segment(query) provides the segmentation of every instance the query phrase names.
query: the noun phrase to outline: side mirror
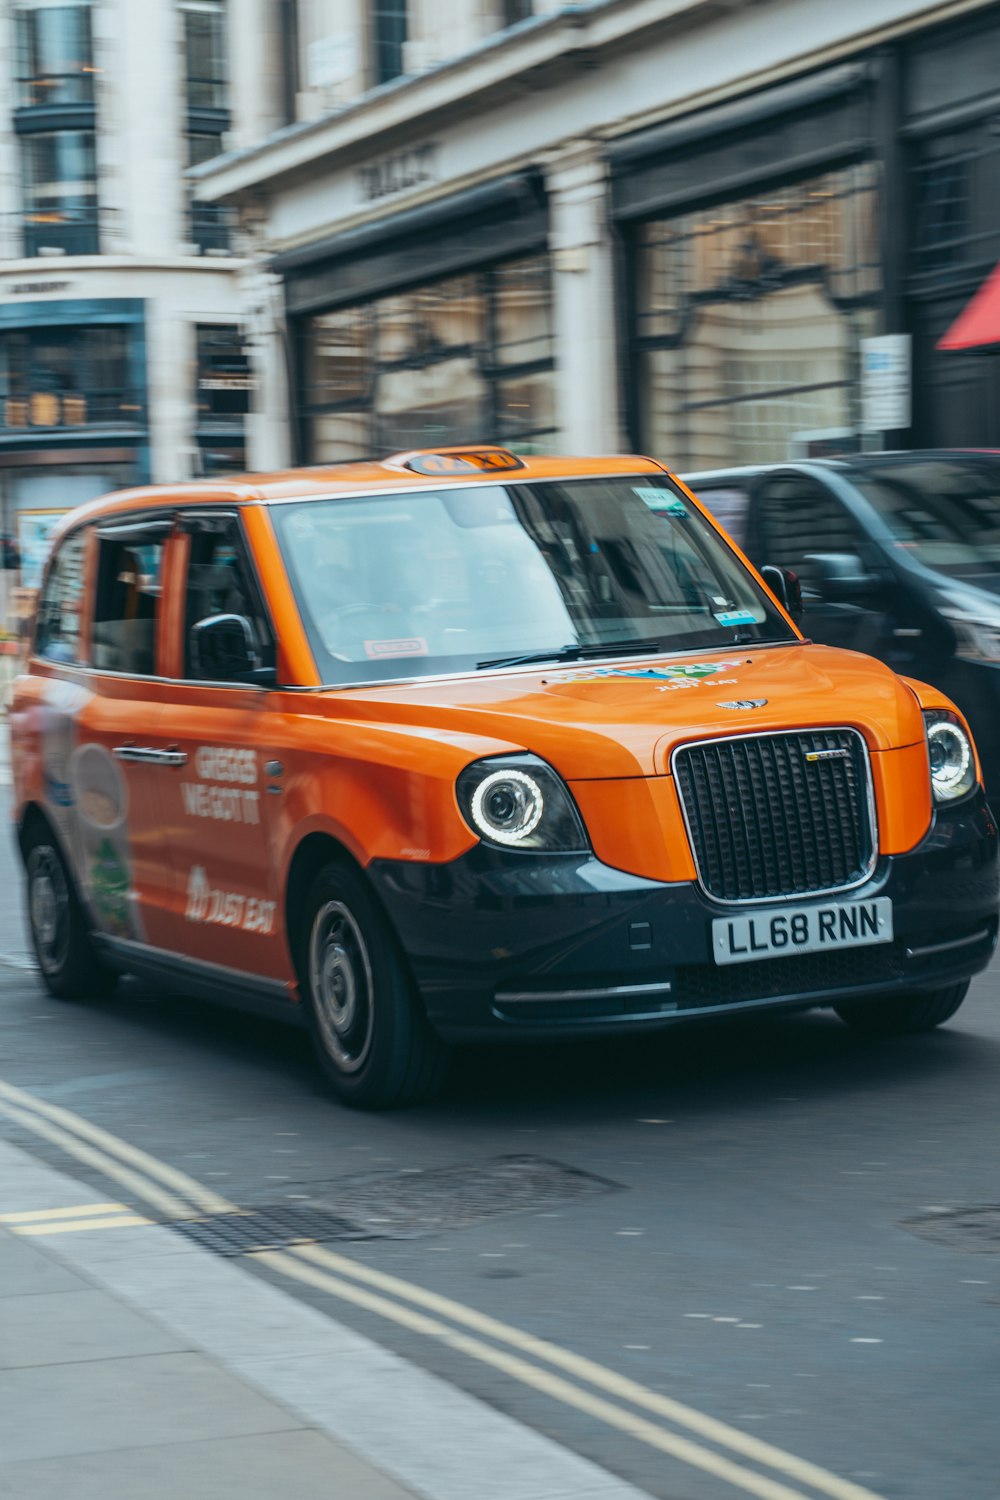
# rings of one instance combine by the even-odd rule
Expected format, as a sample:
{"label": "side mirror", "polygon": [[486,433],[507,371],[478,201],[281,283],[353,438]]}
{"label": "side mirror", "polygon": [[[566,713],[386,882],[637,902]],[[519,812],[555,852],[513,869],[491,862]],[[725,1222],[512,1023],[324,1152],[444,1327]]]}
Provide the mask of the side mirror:
{"label": "side mirror", "polygon": [[262,667],[251,624],[246,617],[234,614],[219,614],[200,621],[191,628],[190,639],[192,663],[199,678],[215,681],[255,681],[263,685],[274,685],[274,669]]}
{"label": "side mirror", "polygon": [[806,555],[805,560],[812,564],[815,572],[817,590],[825,601],[838,603],[855,603],[868,600],[878,581],[868,570],[859,555],[848,553],[817,553]]}
{"label": "side mirror", "polygon": [[761,576],[787,612],[797,624],[801,622],[803,615],[802,591],[799,578],[796,572],[789,568],[772,565],[764,565],[760,570]]}

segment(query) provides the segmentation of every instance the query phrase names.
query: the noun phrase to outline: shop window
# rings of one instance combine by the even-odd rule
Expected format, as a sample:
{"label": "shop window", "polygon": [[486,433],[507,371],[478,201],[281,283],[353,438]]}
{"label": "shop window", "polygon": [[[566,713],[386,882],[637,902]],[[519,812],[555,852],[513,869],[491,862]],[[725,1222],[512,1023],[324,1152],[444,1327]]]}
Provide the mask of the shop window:
{"label": "shop window", "polygon": [[130,384],[128,332],[121,326],[50,327],[0,333],[0,434],[15,435],[22,430],[81,428],[93,426],[142,426],[145,404]]}
{"label": "shop window", "polygon": [[99,538],[98,573],[92,634],[92,657],[94,666],[109,671],[148,676],[155,672],[157,624],[165,527],[124,534],[103,536]]}
{"label": "shop window", "polygon": [[25,109],[93,104],[95,68],[93,64],[91,25],[91,8],[89,4],[69,4],[16,9],[17,77],[17,105]]}
{"label": "shop window", "polygon": [[913,270],[919,274],[950,271],[961,265],[995,261],[1000,253],[1000,140],[989,122],[980,122],[966,130],[943,135],[922,143],[914,168],[914,233],[912,245]]}
{"label": "shop window", "polygon": [[687,470],[782,459],[828,439],[843,448],[856,447],[859,422],[857,379],[860,339],[875,332],[880,285],[876,172],[872,164],[860,164],[801,184],[641,226],[635,260],[637,414],[642,448]]}
{"label": "shop window", "polygon": [[547,260],[541,256],[497,266],[483,272],[450,278],[374,302],[315,316],[304,324],[301,354],[306,445],[312,462],[329,462],[439,444],[502,439],[527,451],[545,451],[555,431],[551,287]]}
{"label": "shop window", "polygon": [[95,254],[99,248],[95,139],[93,131],[61,130],[21,135],[20,140],[23,193],[22,217],[25,255],[31,256],[46,248],[60,249],[67,254]]}
{"label": "shop window", "polygon": [[81,659],[81,633],[87,532],[81,529],[61,543],[52,561],[38,605],[34,650],[37,654],[54,661],[75,662]]}
{"label": "shop window", "polygon": [[388,82],[404,73],[403,53],[408,34],[407,0],[374,0],[372,15],[373,71],[375,85]]}
{"label": "shop window", "polygon": [[243,330],[237,326],[220,326],[200,325],[196,327],[197,409],[198,428],[234,428],[242,430],[251,405],[251,394],[254,382],[245,348]]}

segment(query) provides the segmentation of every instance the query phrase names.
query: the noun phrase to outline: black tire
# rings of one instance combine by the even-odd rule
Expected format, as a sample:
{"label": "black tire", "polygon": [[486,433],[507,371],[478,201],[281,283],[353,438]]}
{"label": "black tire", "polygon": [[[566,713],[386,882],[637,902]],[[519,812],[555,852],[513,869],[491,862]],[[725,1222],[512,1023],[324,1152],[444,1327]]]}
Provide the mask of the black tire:
{"label": "black tire", "polygon": [[928,1031],[946,1022],[957,1012],[968,992],[970,981],[966,980],[939,990],[909,993],[838,1005],[833,1008],[841,1020],[854,1029],[868,1034],[885,1036],[911,1034]]}
{"label": "black tire", "polygon": [[357,1108],[378,1109],[403,1106],[428,1099],[440,1089],[447,1070],[448,1050],[429,1025],[397,938],[363,877],[345,861],[326,864],[313,882],[305,906],[299,945],[299,970],[309,1030],[321,1068],[341,1101]]}
{"label": "black tire", "polygon": [[101,998],[111,995],[119,976],[101,961],[94,947],[85,913],[71,874],[56,840],[47,824],[38,818],[27,831],[23,845],[23,856],[26,873],[26,908],[32,943],[44,984],[53,997],[65,1000]]}

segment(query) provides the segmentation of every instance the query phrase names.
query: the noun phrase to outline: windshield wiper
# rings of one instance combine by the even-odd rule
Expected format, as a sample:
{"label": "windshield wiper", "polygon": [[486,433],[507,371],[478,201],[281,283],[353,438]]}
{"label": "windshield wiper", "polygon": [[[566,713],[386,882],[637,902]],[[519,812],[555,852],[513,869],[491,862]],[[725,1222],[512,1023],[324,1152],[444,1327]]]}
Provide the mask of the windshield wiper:
{"label": "windshield wiper", "polygon": [[658,653],[664,649],[658,641],[627,639],[608,642],[586,644],[574,643],[544,651],[480,661],[477,665],[477,670],[526,664],[550,662],[567,662],[593,657]]}

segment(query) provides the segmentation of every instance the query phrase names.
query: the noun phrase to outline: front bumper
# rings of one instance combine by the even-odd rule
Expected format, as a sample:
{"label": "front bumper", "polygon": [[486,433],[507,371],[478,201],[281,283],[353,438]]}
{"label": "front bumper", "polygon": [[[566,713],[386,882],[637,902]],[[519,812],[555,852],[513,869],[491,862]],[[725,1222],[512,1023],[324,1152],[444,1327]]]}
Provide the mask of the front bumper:
{"label": "front bumper", "polygon": [[[938,810],[927,837],[909,854],[881,858],[870,881],[844,895],[851,900],[887,895],[893,902],[894,942],[716,967],[710,951],[711,921],[734,910],[712,901],[694,883],[660,883],[617,871],[589,855],[541,855],[477,847],[454,862],[438,866],[378,860],[368,870],[408,956],[429,1016],[446,1040],[464,1041],[654,1028],[685,1018],[760,1008],[829,1006],[837,999],[936,987],[971,976],[987,965],[996,943],[1000,889],[997,828],[981,791],[957,806]],[[739,907],[740,914],[774,913],[775,903]]]}

